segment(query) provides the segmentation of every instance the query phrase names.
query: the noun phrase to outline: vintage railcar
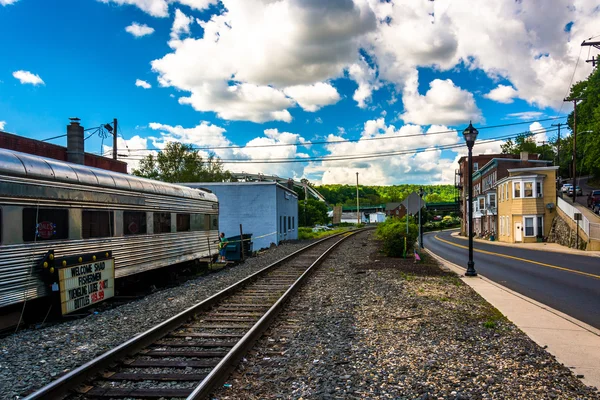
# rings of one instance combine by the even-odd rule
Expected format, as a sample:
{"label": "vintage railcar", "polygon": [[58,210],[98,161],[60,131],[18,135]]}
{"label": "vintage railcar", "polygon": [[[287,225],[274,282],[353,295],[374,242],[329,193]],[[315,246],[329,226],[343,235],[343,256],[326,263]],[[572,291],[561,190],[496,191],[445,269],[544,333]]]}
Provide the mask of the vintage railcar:
{"label": "vintage railcar", "polygon": [[53,250],[57,257],[61,257],[99,251],[111,251],[114,258],[116,279],[182,262],[216,255],[217,249],[213,242],[218,236],[218,198],[208,190],[195,189],[8,150],[0,148],[0,308],[49,295],[50,289],[43,279],[40,261],[48,251]]}

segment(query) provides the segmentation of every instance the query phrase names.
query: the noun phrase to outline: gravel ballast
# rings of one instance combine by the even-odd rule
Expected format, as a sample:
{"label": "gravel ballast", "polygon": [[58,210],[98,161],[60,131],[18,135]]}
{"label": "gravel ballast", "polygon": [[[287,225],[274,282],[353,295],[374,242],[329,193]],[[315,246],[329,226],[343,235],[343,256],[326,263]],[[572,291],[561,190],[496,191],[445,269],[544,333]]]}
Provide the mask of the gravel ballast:
{"label": "gravel ballast", "polygon": [[309,241],[284,244],[267,250],[237,266],[224,269],[196,279],[190,280],[177,287],[161,290],[136,301],[84,318],[53,325],[45,328],[24,330],[0,340],[0,399],[15,399],[47,384],[61,375],[77,367],[146,330],[201,301],[287,255],[309,244]]}
{"label": "gravel ballast", "polygon": [[224,387],[212,394],[215,399],[418,399],[600,399],[596,389],[587,387],[551,355],[535,343],[451,272],[445,272],[428,256],[418,265],[409,260],[385,258],[381,254],[371,232],[351,238],[340,246],[309,280],[230,378]]}

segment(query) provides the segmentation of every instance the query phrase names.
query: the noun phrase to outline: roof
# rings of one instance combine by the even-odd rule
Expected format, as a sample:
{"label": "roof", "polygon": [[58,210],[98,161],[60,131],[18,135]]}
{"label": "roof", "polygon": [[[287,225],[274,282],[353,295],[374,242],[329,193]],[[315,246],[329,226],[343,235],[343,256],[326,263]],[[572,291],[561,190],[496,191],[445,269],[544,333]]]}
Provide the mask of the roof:
{"label": "roof", "polygon": [[94,186],[172,196],[217,201],[217,197],[209,192],[170,183],[152,180],[131,175],[57,160],[0,148],[0,175],[4,175],[43,180],[51,182],[60,182]]}
{"label": "roof", "polygon": [[389,211],[397,208],[403,204],[399,202],[392,202],[390,203],[386,203],[385,207],[385,211]]}
{"label": "roof", "polygon": [[187,187],[194,188],[209,190],[210,192],[210,188],[216,186],[236,186],[240,187],[245,186],[276,186],[282,189],[291,193],[297,197],[298,195],[295,191],[277,182],[273,181],[256,181],[252,182],[200,182],[178,183]]}

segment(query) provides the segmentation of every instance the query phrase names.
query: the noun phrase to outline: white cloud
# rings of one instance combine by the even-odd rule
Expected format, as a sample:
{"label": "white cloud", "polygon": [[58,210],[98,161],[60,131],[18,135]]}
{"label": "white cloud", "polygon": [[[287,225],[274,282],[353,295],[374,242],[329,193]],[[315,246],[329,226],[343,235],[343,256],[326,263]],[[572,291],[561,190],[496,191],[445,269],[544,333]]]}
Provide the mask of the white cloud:
{"label": "white cloud", "polygon": [[131,25],[126,27],[125,31],[131,34],[136,37],[141,37],[152,34],[155,30],[151,27],[145,24],[140,24],[134,21]]}
{"label": "white cloud", "polygon": [[145,89],[150,89],[152,86],[147,82],[143,80],[137,79],[136,78],[135,86],[144,88]]}
{"label": "white cloud", "polygon": [[31,84],[35,86],[38,85],[45,85],[45,83],[41,78],[39,75],[31,73],[32,72],[21,70],[13,72],[13,77],[17,79],[23,84]]}
{"label": "white cloud", "polygon": [[316,119],[315,117],[315,122],[321,124],[323,123],[323,121],[321,117],[317,117]]}
{"label": "white cloud", "polygon": [[548,143],[548,136],[545,128],[538,122],[533,122],[529,127],[529,131],[533,133],[535,133],[534,134],[531,139],[533,141],[537,144],[540,145],[544,142]]}
{"label": "white cloud", "polygon": [[13,4],[17,2],[18,1],[20,0],[0,0],[0,5],[4,6]]}
{"label": "white cloud", "polygon": [[488,93],[484,95],[484,97],[500,103],[508,104],[513,102],[515,97],[517,97],[518,93],[512,86],[508,86],[500,84],[495,88]]}
{"label": "white cloud", "polygon": [[[148,150],[148,139],[137,135],[128,140],[126,140],[120,137],[117,138],[117,146],[118,152],[117,159],[127,163],[129,172],[135,169],[139,168],[139,163],[141,158],[150,154],[156,154],[156,151]],[[108,145],[103,145],[103,154],[106,155],[112,154],[112,146]],[[124,154],[127,157],[123,157]]]}
{"label": "white cloud", "polygon": [[511,113],[507,114],[508,119],[509,118],[515,118],[523,120],[527,120],[539,118],[543,116],[543,112],[533,111],[527,111],[523,112]]}
{"label": "white cloud", "polygon": [[415,123],[420,125],[441,124],[450,125],[463,124],[470,120],[476,122],[482,119],[481,112],[476,105],[473,95],[468,91],[455,86],[451,79],[443,80],[436,79],[430,82],[430,88],[424,96],[418,93],[418,84],[416,76],[407,83],[404,90],[402,99],[405,111],[400,117],[407,123]]}
{"label": "white cloud", "polygon": [[179,9],[175,9],[175,16],[172,27],[170,35],[171,40],[169,42],[169,46],[174,49],[178,47],[181,43],[181,35],[190,35],[190,26],[193,22],[193,18],[189,17],[185,14]]}
{"label": "white cloud", "polygon": [[337,103],[340,99],[340,95],[334,87],[327,83],[320,82],[313,85],[305,85],[291,86],[284,89],[283,92],[288,96],[295,100],[302,109],[310,112],[314,112],[325,106]]}
{"label": "white cloud", "polygon": [[[173,52],[151,63],[153,70],[159,74],[159,82],[164,86],[170,86],[192,93],[183,102],[192,104],[198,110],[215,112],[221,117],[264,122],[271,120],[292,120],[287,109],[295,104],[282,93],[285,88],[300,86],[317,88],[296,93],[298,104],[314,110],[338,100],[337,90],[325,82],[330,79],[343,76],[344,68],[359,61],[359,41],[363,34],[376,28],[376,18],[367,3],[361,0],[355,4],[350,0],[338,0],[325,2],[294,0],[277,2],[258,0],[223,0],[223,13],[211,17],[209,21],[199,21],[204,33],[202,38],[189,38],[177,42]],[[250,101],[255,97],[239,95],[250,90],[263,93],[258,106]],[[227,112],[228,105],[223,101],[233,101],[234,113]],[[327,93],[323,93],[322,89],[328,89]]]}
{"label": "white cloud", "polygon": [[376,69],[370,68],[363,57],[360,61],[349,66],[348,71],[349,77],[357,83],[358,87],[354,93],[353,98],[357,103],[359,108],[366,108],[367,104],[371,99],[373,91],[379,89],[380,85],[376,76]]}
{"label": "white cloud", "polygon": [[0,121],[0,130],[4,130],[6,123],[6,121]]}
{"label": "white cloud", "polygon": [[[168,9],[170,3],[179,3],[196,10],[202,10],[207,8],[213,4],[217,4],[219,0],[97,0],[103,3],[114,3],[118,5],[132,5],[137,7],[141,10],[150,15],[156,17],[167,17],[169,14]],[[3,1],[14,1],[12,0],[0,0],[0,4]]]}

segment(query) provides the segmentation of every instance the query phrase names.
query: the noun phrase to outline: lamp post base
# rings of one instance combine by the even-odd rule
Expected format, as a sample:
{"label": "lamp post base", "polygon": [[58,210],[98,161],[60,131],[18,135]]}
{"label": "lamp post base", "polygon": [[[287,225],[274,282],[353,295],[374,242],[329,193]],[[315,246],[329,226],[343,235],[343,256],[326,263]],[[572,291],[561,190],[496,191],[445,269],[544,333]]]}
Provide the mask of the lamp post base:
{"label": "lamp post base", "polygon": [[477,272],[475,270],[473,261],[469,261],[467,265],[467,269],[465,275],[466,276],[477,276]]}

